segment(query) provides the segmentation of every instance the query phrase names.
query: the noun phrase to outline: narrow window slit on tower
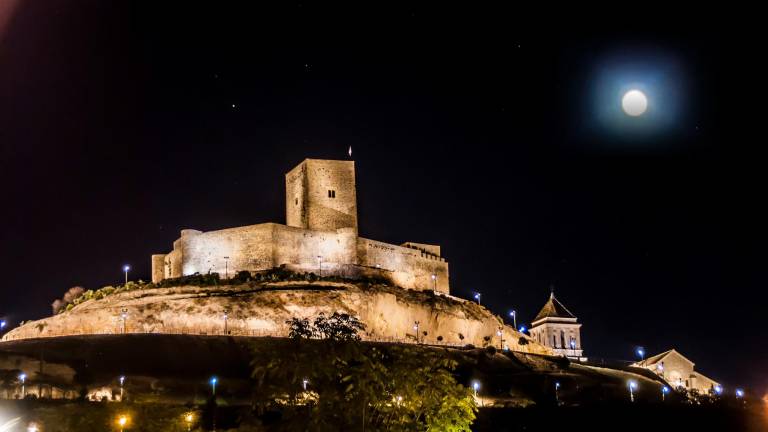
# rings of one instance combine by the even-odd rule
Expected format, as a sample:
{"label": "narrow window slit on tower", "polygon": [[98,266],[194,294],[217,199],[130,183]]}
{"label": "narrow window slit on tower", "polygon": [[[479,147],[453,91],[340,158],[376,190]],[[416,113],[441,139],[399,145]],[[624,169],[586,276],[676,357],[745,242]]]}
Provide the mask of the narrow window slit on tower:
{"label": "narrow window slit on tower", "polygon": [[328,190],[328,197],[331,198],[335,198],[335,190]]}

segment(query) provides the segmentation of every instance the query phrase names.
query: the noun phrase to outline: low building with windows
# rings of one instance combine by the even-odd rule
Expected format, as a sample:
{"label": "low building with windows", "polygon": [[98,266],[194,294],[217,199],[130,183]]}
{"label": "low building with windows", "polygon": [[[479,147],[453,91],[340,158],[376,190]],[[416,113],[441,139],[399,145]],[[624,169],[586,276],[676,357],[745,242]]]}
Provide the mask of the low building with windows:
{"label": "low building with windows", "polygon": [[534,319],[529,333],[533,339],[543,345],[552,348],[555,354],[574,359],[584,360],[580,334],[581,325],[576,318],[555,296],[553,291],[549,299]]}
{"label": "low building with windows", "polygon": [[666,381],[673,387],[678,388],[682,387],[689,391],[695,391],[701,394],[718,393],[722,388],[719,383],[695,371],[693,362],[675,350],[675,349],[671,349],[633,364],[633,366],[648,369],[656,373]]}

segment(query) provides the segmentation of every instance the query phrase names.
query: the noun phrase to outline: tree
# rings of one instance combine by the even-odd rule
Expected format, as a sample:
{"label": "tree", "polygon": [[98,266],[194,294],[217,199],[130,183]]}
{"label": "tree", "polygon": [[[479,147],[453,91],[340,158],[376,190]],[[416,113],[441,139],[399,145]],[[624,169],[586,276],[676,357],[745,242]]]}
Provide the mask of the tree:
{"label": "tree", "polygon": [[[477,410],[470,389],[457,383],[451,372],[457,363],[440,352],[413,346],[369,346],[356,341],[314,341],[297,339],[291,342],[291,349],[260,345],[255,351],[253,376],[256,382],[254,402],[261,412],[280,412],[281,420],[278,430],[295,431],[377,430],[400,431],[468,431]],[[302,385],[305,379],[310,383],[305,392]]]}
{"label": "tree", "polygon": [[365,330],[365,326],[358,318],[345,313],[334,312],[330,317],[326,318],[321,312],[314,322],[314,331],[315,335],[323,339],[339,340],[360,340],[359,332]]}
{"label": "tree", "polygon": [[56,299],[52,304],[52,311],[54,315],[66,309],[69,304],[71,304],[85,292],[84,288],[79,286],[75,286],[66,291],[61,299]]}
{"label": "tree", "polygon": [[335,314],[328,318],[323,315],[316,317],[314,328],[323,340],[310,340],[305,336],[295,337],[284,346],[273,344],[258,344],[254,346],[253,377],[255,381],[254,404],[260,412],[278,412],[282,418],[278,430],[294,431],[377,430],[404,431],[468,431],[477,410],[471,390],[457,383],[452,373],[457,364],[443,352],[414,346],[380,346],[361,343],[357,332],[365,328],[362,323],[346,314]]}
{"label": "tree", "polygon": [[300,319],[295,317],[285,322],[289,325],[289,337],[293,339],[300,338],[311,338],[313,334],[313,329],[310,324],[308,318]]}

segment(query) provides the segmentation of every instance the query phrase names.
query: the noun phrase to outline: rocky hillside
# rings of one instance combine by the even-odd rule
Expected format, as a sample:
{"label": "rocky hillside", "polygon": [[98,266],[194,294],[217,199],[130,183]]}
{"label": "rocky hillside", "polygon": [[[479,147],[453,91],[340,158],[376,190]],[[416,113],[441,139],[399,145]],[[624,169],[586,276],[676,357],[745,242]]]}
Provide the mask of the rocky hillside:
{"label": "rocky hillside", "polygon": [[[504,325],[501,319],[476,303],[430,292],[407,290],[382,284],[316,281],[290,281],[286,282],[251,282],[235,285],[222,285],[211,287],[185,286],[140,289],[112,294],[103,298],[87,300],[56,316],[26,323],[6,334],[2,340],[11,340],[69,335],[135,333],[196,334],[224,334],[246,336],[287,336],[286,320],[295,317],[312,319],[322,313],[344,312],[358,317],[367,327],[362,337],[367,340],[416,342],[415,324],[418,320],[418,342],[459,346],[470,344],[480,347],[490,345],[498,347],[502,345],[516,351],[546,354],[550,351],[509,326]],[[503,327],[502,341],[496,332]]]}

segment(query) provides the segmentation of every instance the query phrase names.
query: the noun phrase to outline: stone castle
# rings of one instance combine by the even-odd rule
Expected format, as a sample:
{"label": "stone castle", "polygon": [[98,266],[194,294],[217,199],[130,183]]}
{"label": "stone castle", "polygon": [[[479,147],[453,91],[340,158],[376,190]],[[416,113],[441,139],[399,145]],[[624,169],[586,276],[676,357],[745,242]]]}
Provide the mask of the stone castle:
{"label": "stone castle", "polygon": [[174,242],[171,253],[152,255],[152,282],[194,274],[218,273],[226,277],[240,271],[256,272],[283,266],[289,270],[314,273],[323,276],[336,275],[349,278],[370,277],[384,278],[400,287],[418,290],[431,290],[449,295],[448,263],[441,256],[440,246],[410,242],[394,245],[358,236],[358,224],[354,161],[306,159],[285,175],[286,199],[286,224],[268,223],[205,232],[189,229],[182,230],[180,238]]}

